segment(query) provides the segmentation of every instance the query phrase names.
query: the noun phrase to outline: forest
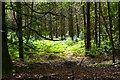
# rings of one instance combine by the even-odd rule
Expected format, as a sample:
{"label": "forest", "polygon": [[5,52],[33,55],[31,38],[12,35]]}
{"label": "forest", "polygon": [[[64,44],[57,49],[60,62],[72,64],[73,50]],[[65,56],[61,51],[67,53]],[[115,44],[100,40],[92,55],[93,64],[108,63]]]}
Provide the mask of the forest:
{"label": "forest", "polygon": [[14,80],[18,79],[25,80],[83,80],[120,80],[120,2],[2,2],[2,80]]}

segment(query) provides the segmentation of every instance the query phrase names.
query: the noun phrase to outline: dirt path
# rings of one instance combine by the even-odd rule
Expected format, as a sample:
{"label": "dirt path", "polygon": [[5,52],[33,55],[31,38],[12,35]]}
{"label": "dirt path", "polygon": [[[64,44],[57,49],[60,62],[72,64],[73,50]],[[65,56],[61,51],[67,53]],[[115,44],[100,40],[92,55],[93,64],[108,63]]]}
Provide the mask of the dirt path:
{"label": "dirt path", "polygon": [[106,65],[102,65],[94,64],[88,65],[82,64],[80,67],[80,62],[76,61],[64,61],[62,62],[58,61],[54,61],[42,63],[31,63],[31,64],[26,62],[22,63],[23,62],[16,62],[15,60],[14,65],[15,67],[14,78],[22,78],[30,80],[27,78],[32,78],[38,80],[82,80],[80,79],[87,80],[98,80],[105,79],[110,80],[108,79],[115,80],[119,80],[120,78],[120,66],[119,64],[115,65],[110,65],[112,64]]}

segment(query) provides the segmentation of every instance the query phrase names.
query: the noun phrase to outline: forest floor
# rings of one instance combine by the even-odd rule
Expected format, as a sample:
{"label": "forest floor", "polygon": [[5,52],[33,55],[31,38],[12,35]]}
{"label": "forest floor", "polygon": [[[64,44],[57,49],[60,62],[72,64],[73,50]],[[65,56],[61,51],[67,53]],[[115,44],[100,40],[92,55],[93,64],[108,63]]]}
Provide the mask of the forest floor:
{"label": "forest floor", "polygon": [[120,80],[120,64],[112,64],[112,60],[108,60],[100,62],[95,59],[88,57],[80,58],[82,57],[75,57],[71,55],[69,55],[65,61],[64,59],[58,60],[52,59],[44,61],[45,62],[28,62],[30,61],[23,62],[17,61],[13,61],[15,72],[14,70],[13,77],[16,78],[21,78],[25,80],[33,80],[31,79],[38,80]]}

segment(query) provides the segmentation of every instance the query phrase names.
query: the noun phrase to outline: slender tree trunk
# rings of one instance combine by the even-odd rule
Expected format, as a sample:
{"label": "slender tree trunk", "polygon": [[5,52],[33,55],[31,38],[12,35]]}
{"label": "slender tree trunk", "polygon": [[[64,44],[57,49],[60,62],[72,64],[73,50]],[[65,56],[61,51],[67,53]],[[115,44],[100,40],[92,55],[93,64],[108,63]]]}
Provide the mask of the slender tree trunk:
{"label": "slender tree trunk", "polygon": [[78,19],[78,14],[76,14],[76,26],[77,36],[79,39],[80,29],[79,31]]}
{"label": "slender tree trunk", "polygon": [[100,19],[101,21],[100,17],[101,7],[101,3],[99,1],[99,43],[98,47],[102,46],[101,45],[101,35],[100,37],[101,31],[101,26],[100,28],[101,24]]}
{"label": "slender tree trunk", "polygon": [[[44,24],[46,32],[47,30],[47,17],[45,15],[44,19],[45,23]],[[47,35],[46,33],[45,38]]]}
{"label": "slender tree trunk", "polygon": [[86,6],[87,10],[87,32],[86,36],[87,34],[86,39],[87,37],[86,49],[89,51],[91,48],[91,44],[90,40],[91,42],[91,37],[90,24],[90,2],[87,2],[87,8]]}
{"label": "slender tree trunk", "polygon": [[73,14],[72,16],[73,11],[71,6],[69,6],[69,35],[72,39],[73,40],[74,35],[73,22]]}
{"label": "slender tree trunk", "polygon": [[57,26],[58,23],[56,21],[55,32],[56,38],[58,38],[58,24]]}
{"label": "slender tree trunk", "polygon": [[[64,31],[65,27],[64,21],[65,21],[63,17],[64,16],[61,16],[60,20],[61,24],[60,22],[61,26],[61,40],[65,39],[64,38],[65,30]],[[61,9],[61,15],[63,15],[63,9]]]}
{"label": "slender tree trunk", "polygon": [[119,47],[120,45],[120,2],[119,0],[118,7],[118,14],[119,18],[118,19],[118,23],[119,35],[119,41],[118,39],[119,43]]}
{"label": "slender tree trunk", "polygon": [[[102,15],[104,15],[102,10],[101,8],[100,12],[103,19],[104,24],[107,34],[110,40],[110,35],[108,27],[108,23],[107,25],[106,20],[104,16]],[[104,40],[104,39],[103,38],[103,40]]]}
{"label": "slender tree trunk", "polygon": [[12,75],[12,61],[9,54],[7,42],[7,30],[5,20],[5,2],[2,2],[2,29],[4,32],[2,34],[2,73],[3,77],[11,77]]}
{"label": "slender tree trunk", "polygon": [[112,56],[113,60],[113,63],[115,63],[115,55],[114,57],[115,50],[113,38],[112,33],[113,24],[112,23],[112,19],[110,13],[111,12],[110,9],[110,4],[111,3],[107,2],[108,8],[108,13],[109,19],[110,31],[110,41],[112,46],[112,50],[113,58]]}
{"label": "slender tree trunk", "polygon": [[49,35],[52,40],[53,38],[53,30],[52,25],[51,14],[49,14],[49,31],[50,31]]}
{"label": "slender tree trunk", "polygon": [[22,14],[21,16],[22,12],[22,8],[21,10],[22,6],[21,8],[21,2],[16,2],[16,7],[20,10],[18,12],[20,13],[17,13],[17,20],[18,32],[19,46],[19,57],[22,62],[24,60],[23,53],[23,40],[22,35],[23,37],[22,31],[23,33],[22,28]]}
{"label": "slender tree trunk", "polygon": [[87,45],[86,38],[86,28],[87,30],[86,25],[86,16],[85,9],[85,5],[83,5],[83,14],[84,26],[84,37],[85,49],[87,49],[86,46]]}
{"label": "slender tree trunk", "polygon": [[97,3],[95,1],[95,41],[96,45],[98,45],[98,41],[97,30]]}
{"label": "slender tree trunk", "polygon": [[[56,20],[55,23],[55,37],[58,38],[58,20]],[[57,12],[57,8],[55,8],[55,12]],[[57,5],[57,3],[54,4]]]}
{"label": "slender tree trunk", "polygon": [[112,34],[112,26],[110,25],[112,25],[111,21],[112,23],[110,13],[109,14],[110,10],[110,7],[108,2],[108,15],[109,19],[110,31],[109,30],[107,26],[108,26],[105,20],[105,16],[104,18],[102,9],[100,10],[102,18],[103,18],[103,20],[106,30],[107,33],[111,44],[112,46],[112,52],[113,56],[112,54],[113,63],[115,63],[115,62],[114,49],[115,51],[114,47],[112,35],[111,32]]}
{"label": "slender tree trunk", "polygon": [[80,32],[78,23],[78,21],[76,25],[77,27],[77,36],[79,39]]}

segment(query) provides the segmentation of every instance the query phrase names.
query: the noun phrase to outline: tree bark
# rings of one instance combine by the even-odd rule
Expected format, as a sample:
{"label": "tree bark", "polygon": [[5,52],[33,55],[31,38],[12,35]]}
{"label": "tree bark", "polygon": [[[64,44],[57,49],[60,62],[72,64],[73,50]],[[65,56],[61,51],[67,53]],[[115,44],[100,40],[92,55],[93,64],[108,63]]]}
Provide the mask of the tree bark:
{"label": "tree bark", "polygon": [[56,38],[60,37],[58,35],[58,23],[56,22],[55,30],[55,34]]}
{"label": "tree bark", "polygon": [[110,40],[112,47],[112,55],[113,63],[115,63],[115,54],[114,56],[115,50],[114,43],[112,33],[112,29],[113,27],[111,15],[110,12],[111,14],[110,9],[110,4],[111,3],[107,2],[108,8],[108,13],[109,19],[110,31]]}
{"label": "tree bark", "polygon": [[51,14],[49,14],[49,31],[50,31],[49,35],[52,40],[53,38],[53,30],[52,25]]}
{"label": "tree bark", "polygon": [[84,26],[84,37],[85,49],[87,49],[86,46],[87,45],[86,42],[87,44],[86,39],[86,28],[87,30],[86,25],[86,16],[85,9],[85,5],[83,5],[83,14]]}
{"label": "tree bark", "polygon": [[97,30],[97,3],[95,1],[95,41],[96,47],[98,45],[98,41]]}
{"label": "tree bark", "polygon": [[17,20],[18,32],[19,46],[19,57],[22,62],[24,60],[23,51],[23,40],[22,35],[23,37],[22,31],[23,33],[22,28],[22,14],[21,16],[22,12],[22,8],[21,10],[22,6],[21,8],[21,2],[16,2],[16,6],[18,9],[19,10],[17,14]]}
{"label": "tree bark", "polygon": [[78,23],[78,15],[76,15],[76,21],[77,25],[76,23],[77,32],[77,36],[79,39],[80,31]]}
{"label": "tree bark", "polygon": [[100,37],[101,31],[101,26],[100,28],[101,25],[101,21],[100,23],[101,18],[100,20],[101,13],[100,15],[101,9],[101,3],[99,1],[99,42],[98,47],[102,46],[101,45],[101,35]]}
{"label": "tree bark", "polygon": [[2,37],[2,73],[3,77],[11,77],[12,75],[12,61],[9,54],[7,42],[7,31],[5,19],[5,2],[2,2],[2,32],[3,30]]}
{"label": "tree bark", "polygon": [[120,2],[119,0],[118,7],[118,14],[119,18],[118,19],[118,23],[119,35],[119,41],[118,39],[119,43],[119,47],[120,45]]}
{"label": "tree bark", "polygon": [[91,48],[91,44],[90,40],[91,42],[91,37],[90,24],[90,2],[87,2],[87,8],[86,6],[87,10],[87,28],[86,39],[87,37],[86,49],[89,51]]}
{"label": "tree bark", "polygon": [[[65,39],[64,38],[65,30],[65,23],[64,25],[65,19],[64,20],[63,16],[61,16],[60,20],[61,24],[61,40]],[[61,15],[64,15],[63,14],[63,7],[61,10]],[[61,5],[62,5],[62,4],[61,3]]]}
{"label": "tree bark", "polygon": [[72,16],[73,11],[71,6],[69,6],[69,35],[73,41],[74,39],[73,40],[74,35],[73,22],[73,14]]}

